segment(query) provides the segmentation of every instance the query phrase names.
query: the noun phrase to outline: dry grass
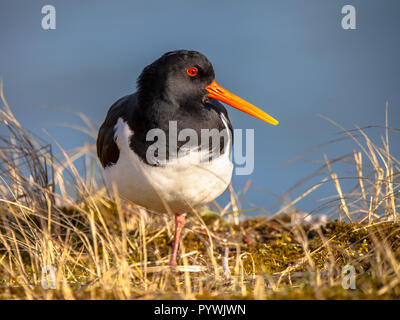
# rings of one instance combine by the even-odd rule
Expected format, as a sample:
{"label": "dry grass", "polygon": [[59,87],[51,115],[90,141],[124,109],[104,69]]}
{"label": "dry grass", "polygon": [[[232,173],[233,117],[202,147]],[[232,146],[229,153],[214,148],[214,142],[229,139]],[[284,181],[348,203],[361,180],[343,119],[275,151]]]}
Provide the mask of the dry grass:
{"label": "dry grass", "polygon": [[[283,298],[394,298],[400,295],[400,230],[398,222],[399,200],[399,162],[390,154],[388,122],[381,146],[375,145],[361,129],[344,132],[355,141],[357,150],[347,156],[331,160],[325,157],[323,166],[316,172],[326,174],[319,182],[269,216],[245,221],[241,219],[240,202],[231,187],[231,201],[223,207],[215,203],[212,208],[205,208],[190,215],[180,252],[181,267],[171,268],[167,266],[173,232],[173,219],[163,215],[150,215],[143,209],[111,196],[105,189],[97,169],[94,146],[90,145],[54,156],[50,145],[40,140],[20,125],[9,108],[1,90],[3,107],[0,111],[0,121],[3,127],[0,139],[0,299],[150,299],[241,298],[260,299]],[[304,222],[307,218],[295,208],[296,203],[324,184],[332,184],[338,193],[325,199],[319,210],[328,215],[336,215],[338,220],[319,226]],[[333,167],[340,162],[351,162],[356,173],[352,190],[345,192],[340,178]],[[357,290],[343,290],[341,268],[347,264],[354,266],[357,272]],[[54,267],[56,289],[45,289],[47,283],[42,271],[49,266]],[[82,157],[86,164],[85,174],[80,174],[75,165]],[[95,138],[96,131],[83,116],[87,126],[84,130]]]}

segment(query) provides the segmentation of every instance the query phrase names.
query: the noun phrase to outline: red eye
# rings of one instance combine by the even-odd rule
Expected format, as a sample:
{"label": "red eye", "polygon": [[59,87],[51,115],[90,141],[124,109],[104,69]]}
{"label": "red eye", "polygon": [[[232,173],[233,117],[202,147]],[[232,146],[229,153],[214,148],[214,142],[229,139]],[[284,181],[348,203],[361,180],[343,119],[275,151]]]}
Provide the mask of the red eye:
{"label": "red eye", "polygon": [[186,71],[188,75],[192,76],[192,77],[197,75],[198,71],[199,70],[195,67],[190,67],[192,68],[188,68]]}

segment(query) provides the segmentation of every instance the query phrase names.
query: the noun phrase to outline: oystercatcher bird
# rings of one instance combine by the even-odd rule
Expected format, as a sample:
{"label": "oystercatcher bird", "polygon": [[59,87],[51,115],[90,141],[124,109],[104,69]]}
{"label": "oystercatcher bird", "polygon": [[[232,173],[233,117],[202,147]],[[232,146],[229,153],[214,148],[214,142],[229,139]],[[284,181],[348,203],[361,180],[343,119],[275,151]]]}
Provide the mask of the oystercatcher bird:
{"label": "oystercatcher bird", "polygon": [[[175,236],[169,265],[176,265],[177,254],[180,234],[186,219],[186,213],[193,208],[199,207],[212,201],[224,192],[231,180],[233,168],[230,155],[232,147],[232,128],[226,109],[218,100],[276,126],[279,122],[256,107],[216,84],[213,66],[204,55],[196,51],[178,50],[166,53],[143,70],[137,81],[137,92],[121,98],[112,105],[99,131],[97,141],[97,153],[105,172],[105,178],[108,185],[115,184],[120,196],[148,209],[158,212],[167,212],[175,214]],[[200,139],[204,131],[208,133],[205,139]]]}

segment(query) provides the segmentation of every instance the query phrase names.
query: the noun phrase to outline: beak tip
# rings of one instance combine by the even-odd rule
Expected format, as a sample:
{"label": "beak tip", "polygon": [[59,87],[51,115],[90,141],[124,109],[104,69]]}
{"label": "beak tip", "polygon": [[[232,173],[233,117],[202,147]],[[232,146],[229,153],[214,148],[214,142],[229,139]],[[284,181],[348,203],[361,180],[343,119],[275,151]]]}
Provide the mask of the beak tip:
{"label": "beak tip", "polygon": [[275,126],[277,126],[279,123],[279,121],[273,118],[271,119],[267,119],[263,120],[266,121],[266,122]]}

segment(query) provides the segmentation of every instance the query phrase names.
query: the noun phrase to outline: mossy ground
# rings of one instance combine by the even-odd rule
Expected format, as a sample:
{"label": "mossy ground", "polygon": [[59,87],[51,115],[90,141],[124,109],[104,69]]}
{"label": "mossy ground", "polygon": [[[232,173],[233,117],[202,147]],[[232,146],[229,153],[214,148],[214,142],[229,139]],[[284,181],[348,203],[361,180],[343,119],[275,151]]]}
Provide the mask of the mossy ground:
{"label": "mossy ground", "polygon": [[[98,247],[97,262],[109,264],[110,276],[105,281],[104,274],[93,275],[93,259],[82,241],[82,236],[76,235],[69,238],[70,249],[74,252],[63,265],[56,266],[64,269],[61,281],[69,285],[58,285],[56,290],[43,289],[40,284],[40,269],[29,250],[20,250],[20,264],[11,261],[14,271],[0,270],[1,281],[0,298],[40,298],[63,299],[67,298],[86,299],[108,299],[121,298],[122,294],[130,298],[153,299],[325,299],[378,299],[400,297],[400,285],[396,274],[398,265],[391,265],[400,259],[400,224],[387,222],[371,225],[333,221],[319,227],[308,225],[291,225],[285,217],[272,220],[261,217],[245,220],[235,225],[216,214],[205,213],[190,217],[184,231],[180,254],[184,257],[178,260],[180,265],[204,266],[205,270],[198,272],[183,272],[175,271],[166,266],[171,249],[173,225],[166,221],[166,216],[156,216],[143,226],[142,234],[139,223],[125,234],[130,245],[126,248],[124,262],[108,256],[106,247]],[[343,289],[342,284],[342,268],[346,265],[354,266],[356,272],[355,289]],[[90,233],[75,211],[63,209],[88,235],[88,240],[92,241]],[[109,221],[109,232],[115,237],[122,237],[121,225]],[[120,284],[116,273],[123,267],[131,271],[126,282]],[[0,244],[0,259],[8,260],[10,251]],[[19,279],[11,274],[25,273],[27,280]],[[229,267],[230,276],[223,267],[224,261]],[[146,239],[146,253],[142,247]],[[148,263],[144,269],[144,257]],[[27,297],[27,285],[30,291]]]}

